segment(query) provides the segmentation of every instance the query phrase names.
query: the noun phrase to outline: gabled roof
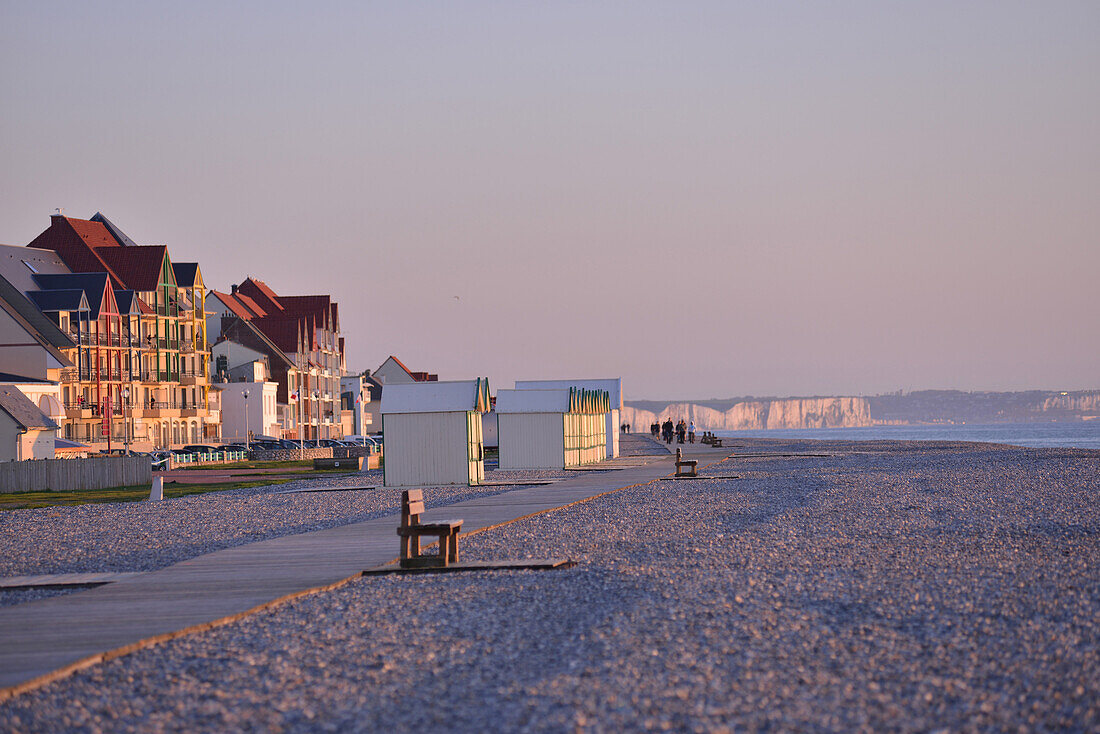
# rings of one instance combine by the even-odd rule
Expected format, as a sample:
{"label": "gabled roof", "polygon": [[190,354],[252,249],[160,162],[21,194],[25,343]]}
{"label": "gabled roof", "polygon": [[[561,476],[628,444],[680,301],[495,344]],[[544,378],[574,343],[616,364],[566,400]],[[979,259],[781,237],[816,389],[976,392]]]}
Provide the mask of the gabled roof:
{"label": "gabled roof", "polygon": [[118,247],[118,243],[103,223],[54,215],[51,219],[51,225],[28,245],[30,247],[55,251],[72,271],[81,273],[98,272],[108,272],[120,287],[124,286],[121,280],[102,259],[97,253],[97,249]]}
{"label": "gabled roof", "polygon": [[487,412],[489,408],[489,391],[487,378],[479,378],[474,380],[433,382],[429,383],[387,384],[383,386],[380,412],[384,414],[446,412],[465,412],[470,411]]}
{"label": "gabled roof", "polygon": [[7,414],[19,425],[26,429],[37,429],[56,430],[60,427],[47,416],[16,387],[9,385],[0,385],[0,410]]}
{"label": "gabled roof", "polygon": [[163,245],[141,245],[137,246],[96,248],[96,252],[110,268],[121,280],[120,287],[144,292],[156,290],[161,281],[164,262],[167,255],[167,248]]}
{"label": "gabled roof", "polygon": [[82,289],[60,289],[50,290],[31,291],[25,295],[43,312],[59,312],[90,311],[88,301]]}
{"label": "gabled roof", "polygon": [[391,361],[395,364],[413,379],[413,374],[402,361],[393,355],[390,355],[374,372],[376,373],[384,367],[387,361]]}
{"label": "gabled roof", "polygon": [[438,375],[422,371],[414,372],[409,369],[402,361],[393,355],[391,355],[373,372],[376,373],[382,370],[388,362],[391,362],[406,373],[410,379],[416,382],[434,382],[438,381]]}
{"label": "gabled roof", "polygon": [[236,288],[236,291],[245,295],[251,298],[263,307],[266,311],[273,312],[283,310],[279,297],[267,284],[260,280],[249,277]]}
{"label": "gabled roof", "polygon": [[219,301],[237,317],[243,319],[251,319],[254,315],[233,295],[214,290],[212,290],[208,293]]}
{"label": "gabled roof", "polygon": [[136,246],[136,243],[124,233],[112,222],[101,213],[97,212],[88,221],[99,223],[103,225],[120,246]]}
{"label": "gabled roof", "polygon": [[100,311],[106,307],[108,313],[117,313],[114,309],[115,303],[109,277],[106,273],[98,272],[91,273],[49,274],[34,275],[34,280],[39,286],[41,290],[61,290],[82,289],[86,295],[91,318],[95,319],[99,317]]}
{"label": "gabled roof", "polygon": [[[143,312],[143,302],[134,290],[115,290],[115,299],[119,314],[137,315]],[[144,309],[151,313],[152,311],[147,305]]]}
{"label": "gabled roof", "polygon": [[177,285],[183,287],[194,287],[202,284],[199,270],[198,263],[172,263],[172,267]]}

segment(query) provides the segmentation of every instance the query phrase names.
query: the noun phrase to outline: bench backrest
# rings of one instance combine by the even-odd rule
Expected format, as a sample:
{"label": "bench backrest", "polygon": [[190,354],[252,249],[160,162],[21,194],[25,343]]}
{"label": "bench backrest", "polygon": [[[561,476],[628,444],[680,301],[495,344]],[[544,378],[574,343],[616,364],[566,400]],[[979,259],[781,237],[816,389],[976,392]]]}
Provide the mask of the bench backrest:
{"label": "bench backrest", "polygon": [[423,492],[419,489],[413,489],[411,490],[403,490],[402,495],[401,522],[401,527],[407,527],[419,524],[419,515],[424,512]]}

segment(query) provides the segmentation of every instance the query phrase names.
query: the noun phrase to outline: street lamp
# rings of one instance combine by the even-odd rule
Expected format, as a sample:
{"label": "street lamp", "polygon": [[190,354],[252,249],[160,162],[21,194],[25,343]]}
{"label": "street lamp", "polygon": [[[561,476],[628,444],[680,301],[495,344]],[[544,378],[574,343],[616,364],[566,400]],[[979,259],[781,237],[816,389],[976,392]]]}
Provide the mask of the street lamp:
{"label": "street lamp", "polygon": [[316,406],[317,411],[318,433],[320,432],[320,425],[321,421],[320,410],[320,406],[318,400],[320,396],[320,391],[315,389],[312,394],[314,404],[311,408],[311,422],[312,418],[313,407]]}
{"label": "street lamp", "polygon": [[248,389],[244,389],[242,394],[244,401],[246,428],[246,452],[250,452],[250,436],[249,427],[248,400],[250,393]]}
{"label": "street lamp", "polygon": [[129,441],[129,435],[128,406],[130,391],[128,387],[123,387],[121,394],[123,399],[124,436],[125,455],[130,456]]}

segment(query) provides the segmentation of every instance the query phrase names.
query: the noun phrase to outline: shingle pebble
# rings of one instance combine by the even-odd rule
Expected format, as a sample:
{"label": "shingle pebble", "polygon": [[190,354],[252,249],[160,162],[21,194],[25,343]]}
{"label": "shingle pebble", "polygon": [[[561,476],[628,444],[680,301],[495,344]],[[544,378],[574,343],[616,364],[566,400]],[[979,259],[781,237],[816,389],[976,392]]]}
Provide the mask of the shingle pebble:
{"label": "shingle pebble", "polygon": [[[49,507],[0,512],[0,576],[107,571],[149,571],[220,549],[285,535],[324,529],[399,512],[400,490],[383,487],[379,469],[352,475],[312,477],[284,484],[213,492],[154,502],[107,503]],[[424,494],[429,508],[515,489],[507,485],[479,487],[458,486],[429,488]],[[567,472],[523,472],[489,471],[486,477],[495,481],[536,478],[559,479],[573,476]],[[284,493],[288,490],[341,486],[350,488],[376,486],[369,490]]]}
{"label": "shingle pebble", "polygon": [[[662,730],[1003,731],[1098,730],[1100,719],[1100,452],[956,444],[811,444],[835,456],[727,460],[706,471],[741,478],[652,483],[510,524],[462,541],[466,559],[570,556],[580,564],[569,570],[364,578],[331,592],[305,597],[234,623],[101,664],[0,705],[0,729],[95,731],[193,730],[372,731],[446,727],[463,731]],[[737,444],[755,451],[806,451],[805,443],[756,440]]]}

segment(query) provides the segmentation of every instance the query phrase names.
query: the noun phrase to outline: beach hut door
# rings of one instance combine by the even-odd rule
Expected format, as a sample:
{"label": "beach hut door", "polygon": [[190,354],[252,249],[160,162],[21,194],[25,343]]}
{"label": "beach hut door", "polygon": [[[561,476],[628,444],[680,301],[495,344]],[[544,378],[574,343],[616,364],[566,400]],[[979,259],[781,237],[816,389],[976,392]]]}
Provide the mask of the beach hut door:
{"label": "beach hut door", "polygon": [[467,416],[467,439],[468,451],[469,485],[480,484],[484,479],[484,455],[481,414],[476,411],[468,411]]}

